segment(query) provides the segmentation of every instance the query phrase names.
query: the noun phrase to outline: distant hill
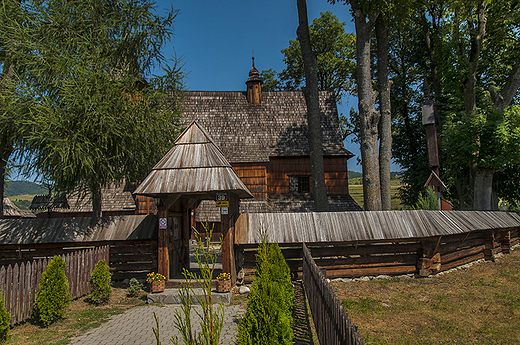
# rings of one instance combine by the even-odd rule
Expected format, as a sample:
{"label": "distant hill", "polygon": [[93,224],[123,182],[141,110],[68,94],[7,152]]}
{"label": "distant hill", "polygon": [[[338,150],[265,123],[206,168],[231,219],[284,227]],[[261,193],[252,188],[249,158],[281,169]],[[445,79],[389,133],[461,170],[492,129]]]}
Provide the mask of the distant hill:
{"label": "distant hill", "polygon": [[39,184],[27,181],[6,181],[5,191],[4,196],[6,197],[11,196],[24,195],[47,194],[48,192],[46,188]]}
{"label": "distant hill", "polygon": [[358,172],[350,171],[348,171],[348,179],[357,178],[358,178],[362,177],[362,173]]}

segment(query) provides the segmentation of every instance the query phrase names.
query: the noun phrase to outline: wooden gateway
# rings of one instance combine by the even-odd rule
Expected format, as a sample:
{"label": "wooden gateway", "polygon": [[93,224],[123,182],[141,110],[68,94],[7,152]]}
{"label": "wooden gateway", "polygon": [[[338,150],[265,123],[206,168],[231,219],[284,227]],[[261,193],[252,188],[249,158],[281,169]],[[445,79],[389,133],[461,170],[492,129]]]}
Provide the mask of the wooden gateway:
{"label": "wooden gateway", "polygon": [[202,200],[212,200],[216,202],[217,198],[230,204],[227,208],[221,208],[222,212],[221,220],[224,239],[222,251],[222,270],[232,274],[233,284],[235,279],[233,226],[239,214],[239,199],[253,197],[209,135],[197,122],[193,122],[180,136],[175,143],[174,147],[161,159],[134,192],[134,194],[157,198],[159,223],[158,244],[158,272],[167,277],[172,277],[180,273],[183,267],[189,269],[189,245],[191,222],[191,210],[197,207]]}

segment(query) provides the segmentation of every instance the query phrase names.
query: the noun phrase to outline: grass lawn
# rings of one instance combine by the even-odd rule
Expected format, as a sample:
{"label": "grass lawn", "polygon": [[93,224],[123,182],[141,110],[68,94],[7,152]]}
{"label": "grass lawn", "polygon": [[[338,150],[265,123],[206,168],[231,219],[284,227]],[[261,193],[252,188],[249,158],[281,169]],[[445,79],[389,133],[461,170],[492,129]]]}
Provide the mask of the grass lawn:
{"label": "grass lawn", "polygon": [[501,256],[496,262],[477,263],[469,268],[430,278],[403,278],[381,279],[367,281],[337,282],[331,283],[335,291],[353,322],[359,326],[360,333],[366,344],[433,344],[520,344],[520,248],[508,255]]}
{"label": "grass lawn", "polygon": [[74,338],[85,333],[90,329],[98,327],[103,323],[107,321],[110,316],[121,313],[135,306],[146,304],[142,299],[126,297],[126,289],[113,288],[113,294],[108,304],[96,307],[85,302],[85,297],[73,301],[68,308],[65,318],[53,324],[47,328],[43,328],[30,322],[23,323],[15,326],[8,334],[12,337],[6,344],[35,345],[60,344],[68,344]]}
{"label": "grass lawn", "polygon": [[[363,208],[364,203],[363,198],[363,187],[361,183],[361,178],[349,179],[349,192],[353,199]],[[400,184],[399,180],[391,180],[391,210],[401,210],[404,208],[401,204],[398,193],[398,191]],[[357,184],[351,184],[353,183],[359,183]]]}

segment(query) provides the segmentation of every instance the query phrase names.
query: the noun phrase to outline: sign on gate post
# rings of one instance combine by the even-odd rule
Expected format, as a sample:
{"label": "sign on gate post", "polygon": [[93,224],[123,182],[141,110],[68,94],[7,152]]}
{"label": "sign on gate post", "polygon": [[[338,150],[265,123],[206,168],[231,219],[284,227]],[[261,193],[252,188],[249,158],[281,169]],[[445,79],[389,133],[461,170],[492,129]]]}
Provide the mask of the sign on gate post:
{"label": "sign on gate post", "polygon": [[167,218],[159,218],[159,229],[167,229]]}

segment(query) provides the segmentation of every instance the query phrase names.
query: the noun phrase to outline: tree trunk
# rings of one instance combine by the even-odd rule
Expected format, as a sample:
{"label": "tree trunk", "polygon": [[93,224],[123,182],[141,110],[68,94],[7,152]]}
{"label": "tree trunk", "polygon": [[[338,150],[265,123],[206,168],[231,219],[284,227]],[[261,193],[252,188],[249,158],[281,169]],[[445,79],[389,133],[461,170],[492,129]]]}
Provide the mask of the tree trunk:
{"label": "tree trunk", "polygon": [[91,216],[95,219],[101,218],[102,216],[102,194],[101,187],[98,183],[95,187],[91,187],[90,193],[91,191],[92,207],[93,215]]}
{"label": "tree trunk", "polygon": [[365,210],[381,210],[381,197],[379,171],[378,146],[378,133],[379,113],[375,108],[375,104],[377,97],[377,93],[372,88],[372,84],[370,58],[370,49],[371,33],[379,13],[377,12],[368,17],[362,10],[355,1],[351,1],[351,5],[355,22],[356,34],[356,49],[358,101],[358,106],[360,121],[360,148],[362,161],[364,206]]}
{"label": "tree trunk", "polygon": [[9,150],[5,149],[1,151],[0,156],[0,219],[4,219],[4,205],[3,201],[4,197],[5,179],[6,175],[6,167],[9,157],[11,153],[11,150]]}
{"label": "tree trunk", "polygon": [[493,204],[493,190],[492,186],[493,178],[495,170],[491,169],[485,169],[477,167],[474,172],[473,203],[472,209],[482,211],[490,211],[494,209]]}
{"label": "tree trunk", "polygon": [[304,65],[306,84],[304,92],[307,108],[308,128],[311,169],[313,192],[314,203],[316,212],[327,212],[329,208],[326,190],[322,146],[322,138],[321,119],[319,103],[316,56],[312,52],[308,27],[306,0],[297,0],[298,13],[299,19],[299,26],[297,30],[297,34],[300,44]]}
{"label": "tree trunk", "polygon": [[380,108],[380,118],[379,136],[380,140],[379,155],[380,182],[382,210],[391,210],[391,189],[390,180],[392,148],[391,123],[391,113],[390,86],[388,78],[388,57],[389,53],[388,38],[388,32],[382,16],[380,15],[376,22],[377,52],[377,62],[379,90]]}

